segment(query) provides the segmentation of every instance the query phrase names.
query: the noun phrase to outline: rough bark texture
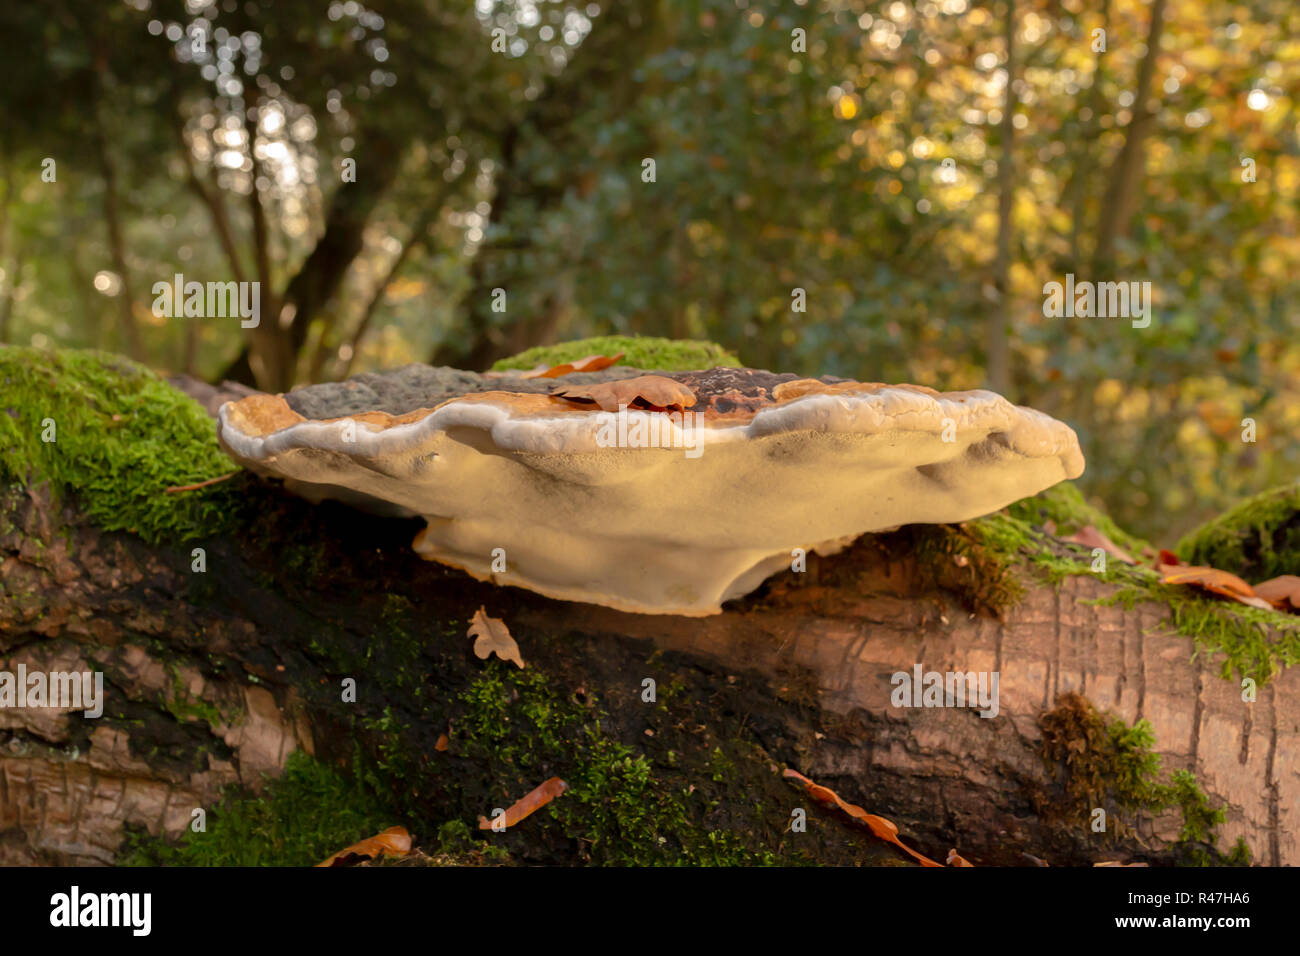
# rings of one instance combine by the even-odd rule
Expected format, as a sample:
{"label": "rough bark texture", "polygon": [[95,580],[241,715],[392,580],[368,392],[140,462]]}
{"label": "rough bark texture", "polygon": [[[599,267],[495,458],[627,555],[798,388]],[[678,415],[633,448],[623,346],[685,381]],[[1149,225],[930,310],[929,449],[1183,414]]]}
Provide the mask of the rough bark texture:
{"label": "rough bark texture", "polygon": [[[1149,719],[1166,769],[1192,769],[1214,804],[1227,804],[1220,847],[1244,837],[1259,864],[1300,863],[1295,817],[1300,788],[1300,677],[1283,671],[1248,705],[1210,662],[1194,662],[1192,642],[1158,628],[1162,609],[1087,606],[1106,586],[1077,577],[1057,589],[1037,586],[1002,619],[967,612],[901,549],[906,534],[868,537],[834,558],[811,557],[807,573],[781,575],[722,615],[703,619],[634,615],[493,587],[415,558],[406,547],[415,524],[357,516],[339,505],[312,508],[241,476],[265,517],[238,539],[205,541],[207,572],[191,573],[191,546],[151,548],[129,535],[106,535],[84,525],[72,508],[54,505],[42,489],[8,489],[0,499],[0,669],[104,670],[110,703],[100,720],[36,710],[0,710],[0,864],[112,863],[129,828],[175,836],[230,783],[255,789],[298,748],[329,758],[344,754],[336,677],[359,671],[338,666],[319,648],[325,637],[366,655],[365,677],[385,671],[386,640],[375,626],[385,599],[400,593],[417,607],[425,684],[436,694],[442,669],[473,665],[462,624],[481,603],[506,620],[531,661],[537,654],[587,688],[627,688],[632,697],[665,653],[709,675],[713,715],[749,725],[771,768],[770,791],[793,806],[809,806],[803,793],[779,781],[780,766],[791,766],[899,825],[908,840],[938,860],[953,846],[976,863],[1024,863],[1023,852],[1060,864],[1129,858],[1172,860],[1179,817],[1126,820],[1136,834],[1118,843],[1043,811],[1064,793],[1041,757],[1039,716],[1070,690],[1129,720]],[[890,706],[890,675],[919,663],[934,671],[997,670],[1001,675],[1000,714],[991,720],[953,708],[901,710]],[[443,725],[415,727],[407,746],[426,760]],[[411,714],[403,697],[391,694],[371,704]],[[756,794],[735,791],[727,798],[744,804]]]}

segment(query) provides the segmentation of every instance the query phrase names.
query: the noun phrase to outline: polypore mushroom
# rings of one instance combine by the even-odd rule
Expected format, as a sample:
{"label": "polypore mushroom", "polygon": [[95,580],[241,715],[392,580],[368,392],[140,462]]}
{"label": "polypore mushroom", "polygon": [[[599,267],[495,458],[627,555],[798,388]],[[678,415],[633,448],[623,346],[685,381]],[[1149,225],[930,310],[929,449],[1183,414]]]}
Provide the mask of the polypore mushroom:
{"label": "polypore mushroom", "polygon": [[791,563],[795,549],[834,551],[861,534],[913,523],[951,523],[982,516],[1083,472],[1083,460],[1074,431],[1060,422],[987,391],[940,393],[926,387],[812,379],[741,368],[648,374],[621,366],[552,380],[412,366],[397,371],[226,403],[220,410],[220,442],[231,456],[254,471],[284,478],[291,489],[310,498],[335,497],[385,513],[422,516],[427,524],[413,545],[422,556],[462,569],[478,579],[525,587],[546,595],[646,613],[710,614]]}

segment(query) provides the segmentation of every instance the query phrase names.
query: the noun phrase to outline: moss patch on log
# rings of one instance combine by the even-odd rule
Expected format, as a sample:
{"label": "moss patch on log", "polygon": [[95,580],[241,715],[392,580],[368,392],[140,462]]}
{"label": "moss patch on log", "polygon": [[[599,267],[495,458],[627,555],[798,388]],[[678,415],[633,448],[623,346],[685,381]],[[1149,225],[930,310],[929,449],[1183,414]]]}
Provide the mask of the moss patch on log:
{"label": "moss patch on log", "polygon": [[83,513],[103,530],[132,532],[152,543],[189,541],[232,526],[237,490],[222,484],[179,494],[164,493],[167,487],[201,483],[235,470],[217,446],[214,424],[199,405],[144,368],[124,358],[96,352],[69,350],[49,351],[3,345],[0,356],[0,478],[25,486],[47,481],[58,498],[73,494]]}
{"label": "moss patch on log", "polygon": [[1229,571],[1254,584],[1283,574],[1300,574],[1300,483],[1271,490],[1247,499],[1184,537],[1177,545],[1176,552],[1188,564],[1205,565]]}
{"label": "moss patch on log", "polygon": [[697,340],[678,340],[651,337],[603,336],[532,348],[494,364],[493,370],[530,369],[541,365],[551,366],[593,355],[613,356],[621,352],[626,354],[617,364],[646,370],[675,371],[707,369],[715,367],[739,367],[743,365],[736,355],[716,343]]}
{"label": "moss patch on log", "polygon": [[1074,483],[1066,481],[1057,484],[1034,496],[1012,504],[1006,510],[1010,516],[1033,525],[1042,526],[1049,521],[1053,522],[1058,536],[1069,536],[1087,526],[1092,526],[1116,544],[1136,556],[1148,543],[1124,530],[1099,508],[1089,503]]}
{"label": "moss patch on log", "polygon": [[1099,834],[1107,844],[1114,845],[1132,834],[1134,828],[1124,820],[1125,813],[1157,815],[1174,808],[1180,812],[1182,821],[1176,853],[1181,863],[1195,865],[1250,865],[1250,852],[1242,840],[1226,854],[1218,850],[1216,828],[1225,821],[1224,810],[1212,807],[1191,772],[1176,770],[1167,781],[1162,781],[1161,759],[1152,749],[1155,742],[1149,723],[1142,719],[1130,726],[1120,718],[1106,718],[1084,696],[1067,694],[1058,699],[1057,706],[1039,717],[1043,738],[1043,756],[1063,790],[1063,795],[1034,794],[1039,812],[1063,818],[1078,826],[1092,827],[1097,810],[1105,811],[1105,828]]}
{"label": "moss patch on log", "polygon": [[118,863],[125,866],[177,865],[182,866],[309,866],[392,825],[382,802],[349,775],[297,751],[289,756],[282,776],[266,782],[261,795],[252,795],[232,788],[219,805],[208,812],[202,833],[189,829],[178,843],[170,844],[137,831],[128,836]]}
{"label": "moss patch on log", "polygon": [[1061,535],[1090,524],[1138,558],[1146,542],[1126,533],[1097,509],[1087,504],[1075,488],[1059,485],[1035,497],[1015,503],[1004,511],[956,526],[933,526],[921,538],[920,549],[928,565],[944,568],[939,583],[956,591],[968,606],[999,613],[1015,605],[1024,593],[1021,571],[1056,587],[1069,576],[1089,576],[1117,587],[1114,593],[1098,601],[1131,609],[1144,602],[1164,607],[1169,628],[1195,641],[1196,653],[1219,655],[1219,675],[1225,679],[1249,677],[1262,684],[1280,669],[1300,663],[1300,617],[1248,606],[1206,594],[1190,587],[1163,584],[1155,568],[1126,564],[1109,555],[1099,559],[1090,548],[1064,541],[1044,530],[1040,522],[1053,521]]}

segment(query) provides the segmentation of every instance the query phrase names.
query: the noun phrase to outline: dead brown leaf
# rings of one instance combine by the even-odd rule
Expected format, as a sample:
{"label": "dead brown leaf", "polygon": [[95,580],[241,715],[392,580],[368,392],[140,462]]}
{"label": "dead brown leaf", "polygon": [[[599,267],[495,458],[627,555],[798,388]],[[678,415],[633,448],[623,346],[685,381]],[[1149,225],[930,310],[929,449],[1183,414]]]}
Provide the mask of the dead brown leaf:
{"label": "dead brown leaf", "polygon": [[1293,611],[1300,610],[1300,576],[1292,575],[1282,575],[1254,586],[1255,593],[1262,599],[1269,602],[1277,609]]}
{"label": "dead brown leaf", "polygon": [[672,408],[680,410],[694,405],[696,401],[695,393],[685,385],[664,376],[648,375],[623,380],[557,389],[552,394],[571,402],[582,404],[594,404],[605,411],[617,412],[621,406],[653,410],[662,410]]}
{"label": "dead brown leaf", "polygon": [[521,377],[525,379],[540,378],[555,378],[577,372],[592,372],[599,371],[614,365],[624,357],[625,353],[621,352],[614,356],[591,355],[574,361],[553,366],[540,366],[524,373]]}
{"label": "dead brown leaf", "polygon": [[483,606],[473,616],[468,631],[468,636],[476,638],[473,649],[477,657],[485,659],[495,652],[501,660],[515,662],[521,669],[526,667],[517,644],[502,619],[488,617]]}
{"label": "dead brown leaf", "polygon": [[344,866],[356,861],[351,858],[374,859],[384,855],[399,857],[405,856],[411,849],[411,837],[404,827],[394,826],[377,835],[354,844],[324,860],[315,866],[330,868]]}
{"label": "dead brown leaf", "polygon": [[1133,557],[1092,525],[1086,525],[1073,534],[1061,540],[1077,544],[1089,549],[1101,548],[1105,552],[1120,561],[1131,565],[1137,563]]}
{"label": "dead brown leaf", "polygon": [[547,804],[567,789],[566,781],[558,777],[551,777],[506,810],[503,815],[492,820],[480,815],[478,825],[480,830],[490,830],[497,821],[504,821],[500,825],[508,828],[515,825],[534,812]]}
{"label": "dead brown leaf", "polygon": [[864,809],[843,800],[830,788],[818,784],[794,770],[786,768],[783,773],[786,778],[798,780],[813,798],[826,805],[835,806],[853,818],[865,824],[877,838],[895,845],[914,858],[924,867],[942,867],[942,865],[929,859],[908,847],[899,839],[897,826],[885,818],[867,813]]}
{"label": "dead brown leaf", "polygon": [[1253,588],[1245,581],[1231,573],[1213,568],[1200,566],[1173,565],[1162,563],[1158,566],[1163,583],[1192,586],[1236,601],[1246,605],[1271,610],[1272,605],[1258,596]]}

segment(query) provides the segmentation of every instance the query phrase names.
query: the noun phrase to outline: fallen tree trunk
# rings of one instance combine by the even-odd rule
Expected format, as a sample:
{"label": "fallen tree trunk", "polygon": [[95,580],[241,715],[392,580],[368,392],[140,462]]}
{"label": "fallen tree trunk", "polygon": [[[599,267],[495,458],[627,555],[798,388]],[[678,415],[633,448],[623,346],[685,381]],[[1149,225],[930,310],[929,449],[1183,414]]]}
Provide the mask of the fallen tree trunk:
{"label": "fallen tree trunk", "polygon": [[[370,518],[336,505],[310,506],[242,474],[240,530],[190,544],[150,546],[130,534],[100,532],[41,486],[9,485],[0,512],[0,670],[99,670],[106,674],[108,705],[99,720],[49,710],[0,709],[0,863],[112,863],[130,834],[176,838],[232,784],[255,791],[299,749],[333,765],[360,767],[392,792],[390,806],[419,838],[449,819],[471,821],[525,792],[506,770],[529,765],[513,751],[508,729],[485,750],[464,689],[510,668],[474,658],[464,625],[480,604],[510,626],[532,671],[562,687],[564,701],[591,710],[600,699],[600,730],[654,769],[657,794],[680,792],[689,821],[681,831],[630,819],[614,828],[633,845],[648,828],[666,845],[694,846],[692,831],[707,828],[714,843],[737,840],[737,861],[887,862],[893,853],[780,777],[789,766],[898,824],[909,843],[939,861],[952,847],[976,864],[1025,863],[1027,853],[1056,865],[1128,858],[1170,863],[1187,859],[1178,812],[1132,812],[1108,799],[1106,832],[1095,832],[1063,769],[1044,759],[1043,718],[1072,691],[1128,721],[1148,720],[1165,770],[1191,770],[1212,806],[1224,806],[1219,847],[1243,838],[1258,864],[1300,863],[1294,816],[1300,791],[1300,687],[1294,670],[1275,675],[1253,704],[1183,637],[1160,628],[1164,607],[1094,606],[1114,588],[1081,576],[1030,588],[1022,601],[999,615],[969,609],[908,549],[909,533],[869,536],[834,558],[811,557],[808,572],[779,575],[750,597],[709,618],[637,615],[495,587],[414,557],[409,548],[416,522]],[[540,813],[500,838],[517,862],[656,861],[650,850],[619,853],[616,837],[574,837],[590,821],[543,820]],[[901,708],[891,705],[892,677],[923,670],[999,673],[998,716],[984,719],[969,707]],[[648,678],[668,701],[654,708],[644,698]],[[797,808],[808,808],[808,832],[789,827]],[[357,681],[356,704],[339,694],[347,678]],[[513,685],[501,721],[516,722]],[[579,800],[568,793],[555,802],[568,814]]]}

